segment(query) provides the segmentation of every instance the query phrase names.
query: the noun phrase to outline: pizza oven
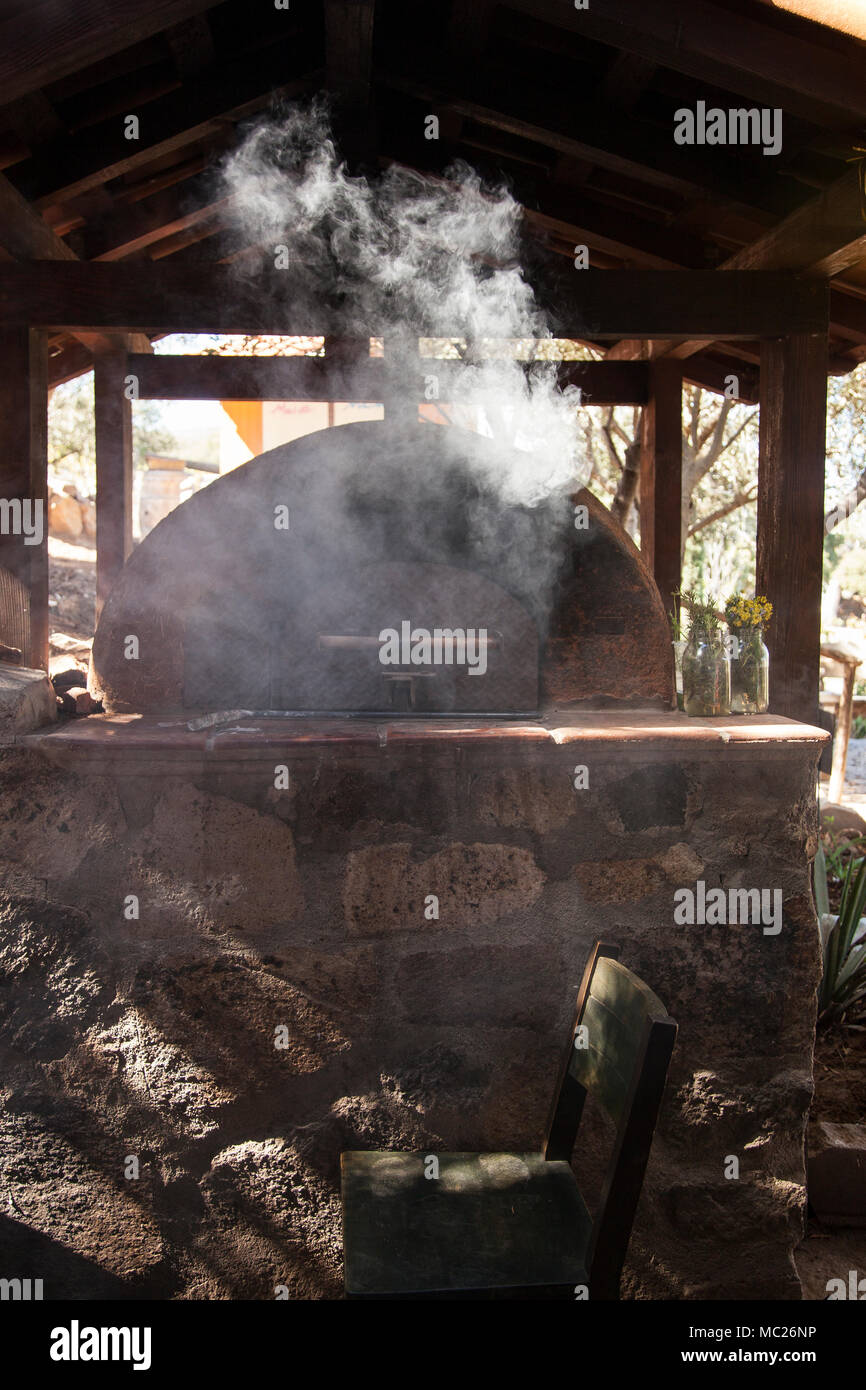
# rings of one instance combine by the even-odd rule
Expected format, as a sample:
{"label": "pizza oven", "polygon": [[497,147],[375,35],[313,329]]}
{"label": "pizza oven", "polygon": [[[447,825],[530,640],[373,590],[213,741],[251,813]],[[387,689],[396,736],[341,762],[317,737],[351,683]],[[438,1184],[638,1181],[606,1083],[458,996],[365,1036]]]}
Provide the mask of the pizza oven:
{"label": "pizza oven", "polygon": [[336,427],[280,447],[228,473],[171,513],[139,544],[105,605],[94,641],[93,680],[111,713],[247,712],[297,715],[542,717],[567,708],[669,708],[672,694],[671,641],[659,593],[634,544],[605,508],[585,490],[530,505],[507,494],[530,491],[538,461],[504,453],[498,444],[465,431],[427,424],[395,432],[386,421]]}
{"label": "pizza oven", "polygon": [[[662,996],[681,1029],[629,1260],[651,1297],[801,1297],[792,1259],[804,1203],[803,1140],[820,950],[808,869],[816,838],[814,772],[824,733],[774,716],[690,719],[672,707],[672,642],[657,589],[631,539],[588,491],[528,501],[546,464],[448,427],[373,422],[328,429],[272,451],[222,477],[164,518],[135,550],[104,607],[95,640],[93,676],[107,711],[26,735],[18,754],[33,761],[26,815],[15,775],[4,800],[11,880],[71,935],[69,979],[105,979],[110,1007],[71,1054],[76,1115],[104,1152],[107,1113],[117,1153],[155,1153],[153,1185],[126,1183],[136,1251],[164,1228],[253,1297],[272,1298],[275,1284],[339,1297],[339,1153],[346,1148],[493,1151],[537,1146],[575,993],[591,942],[609,939]],[[682,925],[677,896],[699,885],[780,894],[782,925]],[[44,951],[49,999],[58,973],[53,935]],[[740,1154],[743,1180],[730,1183],[719,1155]],[[168,1298],[177,1292],[161,1262],[151,1285]],[[582,1161],[592,1164],[596,1117]]]}

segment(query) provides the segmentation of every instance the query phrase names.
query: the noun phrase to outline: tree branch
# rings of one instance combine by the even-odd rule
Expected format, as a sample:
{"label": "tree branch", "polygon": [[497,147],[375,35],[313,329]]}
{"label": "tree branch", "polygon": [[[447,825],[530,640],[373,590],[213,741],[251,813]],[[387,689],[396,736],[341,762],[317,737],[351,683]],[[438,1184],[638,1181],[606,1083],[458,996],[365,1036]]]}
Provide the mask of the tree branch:
{"label": "tree branch", "polygon": [[688,475],[691,491],[695,488],[716,462],[732,445],[753,419],[756,414],[753,410],[734,430],[728,438],[720,440],[718,429],[714,430],[712,440],[705,452],[693,460],[693,465]]}
{"label": "tree branch", "polygon": [[601,428],[601,432],[608,450],[611,459],[622,472],[623,466],[623,462],[619,455],[613,442],[611,430],[614,423],[613,418],[613,406],[607,411],[607,416]]}
{"label": "tree branch", "polygon": [[830,510],[825,517],[825,533],[829,533],[852,514],[866,498],[866,469],[864,469],[853,488],[842,500],[840,504]]}
{"label": "tree branch", "polygon": [[744,505],[755,500],[757,493],[757,488],[738,492],[730,501],[690,527],[687,535],[691,537],[714,522],[723,518]]}
{"label": "tree branch", "polygon": [[715,443],[722,436],[727,417],[733,404],[732,398],[724,397],[721,401],[718,415],[714,421],[710,421],[704,429],[700,431],[698,442],[698,452],[712,435]]}
{"label": "tree branch", "polygon": [[620,478],[615,496],[611,505],[611,511],[624,527],[637,493],[640,475],[640,441],[636,438],[627,448]]}

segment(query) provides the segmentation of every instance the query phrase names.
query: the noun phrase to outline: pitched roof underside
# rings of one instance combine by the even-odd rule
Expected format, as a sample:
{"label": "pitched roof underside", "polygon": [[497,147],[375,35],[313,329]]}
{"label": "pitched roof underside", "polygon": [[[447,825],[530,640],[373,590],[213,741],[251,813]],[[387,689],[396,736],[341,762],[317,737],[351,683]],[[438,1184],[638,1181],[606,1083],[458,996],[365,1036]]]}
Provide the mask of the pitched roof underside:
{"label": "pitched roof underside", "polygon": [[[162,260],[199,265],[233,260],[250,252],[232,228],[212,172],[245,123],[279,96],[303,99],[325,88],[336,95],[348,157],[371,166],[398,162],[439,173],[460,157],[494,180],[504,177],[525,209],[529,233],[550,252],[572,257],[575,244],[587,244],[593,268],[708,269],[727,267],[799,270],[831,278],[830,369],[844,373],[866,357],[866,227],[860,195],[858,151],[866,144],[866,50],[862,40],[760,0],[608,0],[580,11],[566,0],[424,0],[321,0],[283,8],[241,0],[113,0],[107,20],[104,0],[6,0],[0,11],[0,257],[17,259]],[[768,156],[758,147],[678,146],[673,141],[674,111],[702,102],[725,109],[757,106],[783,109],[782,152]],[[680,344],[688,378],[717,387],[729,371],[756,376],[758,343]],[[85,369],[112,336],[57,334],[51,344],[54,383]],[[424,116],[440,116],[440,139],[424,140]],[[139,116],[139,139],[125,138],[124,116]],[[604,345],[614,357],[634,356],[637,344]]]}

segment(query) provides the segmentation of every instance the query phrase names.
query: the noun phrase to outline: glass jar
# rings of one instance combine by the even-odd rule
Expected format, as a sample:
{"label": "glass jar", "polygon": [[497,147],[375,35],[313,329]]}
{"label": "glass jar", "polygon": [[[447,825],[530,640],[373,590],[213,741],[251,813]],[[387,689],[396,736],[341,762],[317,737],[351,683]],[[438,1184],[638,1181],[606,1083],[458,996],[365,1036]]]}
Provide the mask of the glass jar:
{"label": "glass jar", "polygon": [[732,627],[731,694],[731,710],[735,713],[747,714],[766,713],[768,706],[769,651],[763,641],[762,627]]}
{"label": "glass jar", "polygon": [[704,634],[691,634],[682,658],[683,678],[683,698],[685,714],[695,717],[711,717],[727,715],[731,712],[731,664],[720,635],[711,639]]}
{"label": "glass jar", "polygon": [[682,658],[688,643],[683,640],[674,640],[672,644],[674,649],[676,702],[678,710],[684,710]]}

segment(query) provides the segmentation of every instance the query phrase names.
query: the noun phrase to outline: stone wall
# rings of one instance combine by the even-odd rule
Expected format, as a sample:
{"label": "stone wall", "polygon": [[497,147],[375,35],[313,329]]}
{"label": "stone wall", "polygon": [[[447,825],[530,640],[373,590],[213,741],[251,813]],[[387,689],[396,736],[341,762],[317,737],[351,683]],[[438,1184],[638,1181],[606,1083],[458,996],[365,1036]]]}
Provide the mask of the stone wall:
{"label": "stone wall", "polygon": [[[647,733],[625,740],[438,739],[381,747],[373,736],[334,748],[293,743],[253,759],[175,760],[173,775],[150,775],[97,765],[56,766],[43,755],[54,734],[3,753],[0,828],[5,894],[0,913],[0,1035],[2,1039],[2,1167],[9,1194],[3,1273],[44,1277],[46,1296],[269,1298],[283,1284],[292,1298],[342,1296],[338,1164],[341,1148],[485,1149],[538,1147],[583,965],[594,937],[612,940],[678,1019],[680,1033],[624,1283],[625,1295],[647,1298],[799,1298],[791,1251],[800,1237],[804,1200],[803,1129],[811,1091],[811,1050],[819,954],[807,859],[815,850],[814,768],[819,734],[779,721],[763,737],[681,737],[675,746]],[[700,878],[710,885],[781,888],[785,923],[777,936],[757,926],[674,926],[673,893]],[[578,1172],[596,1181],[604,1130],[596,1121],[574,1155]],[[274,762],[290,767],[289,789],[274,787]],[[588,767],[589,788],[574,788],[574,765]],[[725,1178],[731,1155],[739,1160],[739,1179]]]}

